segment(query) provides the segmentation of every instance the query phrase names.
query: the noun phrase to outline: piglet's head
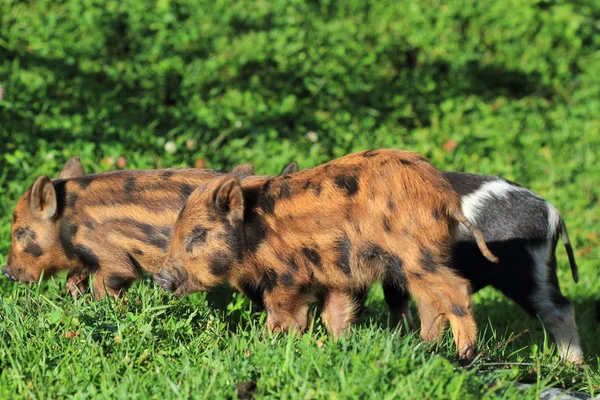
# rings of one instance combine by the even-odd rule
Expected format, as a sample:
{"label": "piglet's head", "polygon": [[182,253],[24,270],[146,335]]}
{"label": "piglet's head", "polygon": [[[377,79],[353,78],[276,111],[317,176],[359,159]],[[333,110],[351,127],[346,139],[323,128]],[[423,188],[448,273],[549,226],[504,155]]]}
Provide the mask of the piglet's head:
{"label": "piglet's head", "polygon": [[180,213],[176,222],[168,256],[162,268],[154,278],[161,287],[172,291],[179,296],[198,291],[207,290],[227,281],[232,271],[242,260],[244,202],[240,182],[231,174],[223,178],[211,181],[197,188],[191,195]]}
{"label": "piglet's head", "polygon": [[[60,243],[59,234],[59,201],[54,183],[46,176],[39,176],[31,187],[18,201],[12,216],[11,243],[6,265],[1,268],[4,276],[11,280],[29,283],[39,281],[43,271],[45,279],[57,271],[68,267],[69,261]],[[78,177],[84,174],[79,157],[73,157],[64,167],[58,178],[65,179]]]}

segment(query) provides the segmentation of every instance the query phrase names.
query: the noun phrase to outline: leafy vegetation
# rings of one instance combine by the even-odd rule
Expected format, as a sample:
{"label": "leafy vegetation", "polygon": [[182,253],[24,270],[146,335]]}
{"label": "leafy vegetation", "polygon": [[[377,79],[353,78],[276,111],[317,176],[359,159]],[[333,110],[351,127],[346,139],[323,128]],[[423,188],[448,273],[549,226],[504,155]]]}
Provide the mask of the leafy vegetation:
{"label": "leafy vegetation", "polygon": [[412,149],[426,154],[439,168],[504,176],[530,188],[556,205],[567,221],[580,267],[581,282],[575,285],[570,278],[565,252],[559,248],[559,276],[564,292],[574,302],[588,366],[580,370],[559,362],[540,324],[492,289],[475,295],[476,313],[480,329],[482,357],[467,368],[456,363],[449,335],[439,350],[426,347],[417,338],[388,331],[380,288],[371,293],[368,311],[352,336],[337,343],[327,339],[318,318],[310,333],[300,337],[263,335],[263,320],[241,296],[222,292],[177,300],[148,281],[136,285],[122,300],[74,301],[64,296],[64,279],[28,287],[1,280],[0,331],[0,397],[66,397],[241,397],[362,398],[369,397],[444,398],[523,397],[515,381],[536,383],[525,396],[553,385],[597,395],[600,390],[600,327],[595,320],[594,303],[600,290],[597,261],[600,257],[598,200],[600,193],[600,2],[588,0],[420,1],[241,0],[236,2],[195,0],[66,0],[0,1],[0,172],[0,262],[4,261],[10,242],[10,215],[17,199],[40,173],[55,176],[68,157],[80,155],[88,171],[130,168],[206,165],[211,168],[227,168],[243,162],[254,162],[258,173],[276,173],[292,159],[305,168],[354,151],[380,147]]}

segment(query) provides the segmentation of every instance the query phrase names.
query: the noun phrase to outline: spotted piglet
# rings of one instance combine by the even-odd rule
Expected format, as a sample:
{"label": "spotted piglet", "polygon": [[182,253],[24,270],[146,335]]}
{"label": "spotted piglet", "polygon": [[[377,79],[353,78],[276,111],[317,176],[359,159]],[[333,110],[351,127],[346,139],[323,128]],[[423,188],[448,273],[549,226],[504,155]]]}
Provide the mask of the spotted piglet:
{"label": "spotted piglet", "polygon": [[[341,335],[353,320],[357,305],[353,294],[379,279],[387,284],[408,290],[415,296],[420,310],[434,310],[449,316],[460,359],[471,359],[476,349],[476,326],[472,315],[469,284],[449,267],[450,252],[461,221],[477,237],[481,252],[492,261],[497,261],[487,248],[479,232],[463,215],[460,208],[460,198],[438,170],[417,153],[391,150],[379,150],[353,154],[305,171],[272,178],[226,176],[203,184],[194,191],[177,219],[168,257],[163,268],[155,277],[156,282],[179,295],[212,288],[226,281],[237,288],[251,286],[262,295],[267,313],[267,325],[271,330],[306,329],[309,301],[320,298],[324,301],[322,320],[335,338]],[[423,328],[422,335],[426,341],[437,339],[437,333]]]}
{"label": "spotted piglet", "polygon": [[[25,282],[37,282],[42,275],[47,278],[58,271],[68,270],[67,288],[74,297],[86,290],[89,276],[93,276],[93,293],[96,298],[103,297],[107,292],[115,297],[145,272],[153,273],[158,270],[165,256],[174,223],[181,208],[195,187],[209,180],[227,174],[221,171],[200,169],[162,169],[147,171],[126,170],[85,175],[79,158],[75,157],[69,161],[57,179],[52,180],[45,176],[38,177],[28,191],[19,200],[12,215],[11,247],[2,273],[10,280]],[[245,164],[233,169],[233,174],[239,177],[253,174],[252,164]]]}
{"label": "spotted piglet", "polygon": [[[491,263],[482,256],[471,233],[462,224],[452,252],[452,266],[462,276],[469,280],[474,292],[490,285],[499,290],[518,304],[531,315],[538,315],[556,342],[559,354],[562,358],[575,363],[583,363],[584,359],[575,322],[573,305],[561,292],[557,276],[557,261],[555,253],[560,236],[566,249],[574,281],[578,281],[577,266],[564,221],[559,212],[549,203],[529,190],[499,177],[444,171],[444,175],[461,197],[463,213],[480,228],[489,247],[500,259],[499,264]],[[384,285],[384,296],[390,308],[393,324],[404,316],[410,321],[409,305],[410,299],[408,292],[394,286]],[[442,314],[436,321],[440,325],[446,321]]]}

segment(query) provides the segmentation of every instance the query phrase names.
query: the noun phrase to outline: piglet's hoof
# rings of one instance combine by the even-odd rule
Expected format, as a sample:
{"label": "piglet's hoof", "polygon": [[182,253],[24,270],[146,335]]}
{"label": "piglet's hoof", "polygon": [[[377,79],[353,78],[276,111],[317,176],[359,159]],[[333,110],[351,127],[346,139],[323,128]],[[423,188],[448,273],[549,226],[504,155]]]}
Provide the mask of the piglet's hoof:
{"label": "piglet's hoof", "polygon": [[459,360],[466,361],[471,361],[477,352],[477,348],[476,344],[471,344],[473,345],[467,345],[463,347],[459,351],[458,356]]}

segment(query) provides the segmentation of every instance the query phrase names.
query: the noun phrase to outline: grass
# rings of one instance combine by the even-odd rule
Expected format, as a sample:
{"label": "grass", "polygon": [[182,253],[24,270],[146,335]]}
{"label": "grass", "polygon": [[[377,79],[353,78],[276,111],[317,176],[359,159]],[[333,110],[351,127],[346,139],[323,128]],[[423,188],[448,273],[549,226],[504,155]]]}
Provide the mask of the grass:
{"label": "grass", "polygon": [[[439,349],[423,345],[417,335],[402,336],[387,329],[387,316],[380,288],[373,288],[366,312],[352,335],[336,343],[328,339],[318,318],[305,336],[263,334],[264,315],[253,312],[244,297],[224,290],[177,299],[146,280],[137,284],[119,300],[73,300],[64,294],[64,275],[38,285],[25,286],[0,279],[0,398],[274,398],[532,398],[548,387],[600,395],[600,328],[594,306],[600,295],[600,212],[600,79],[600,2],[591,0],[526,0],[499,2],[463,0],[396,1],[222,0],[107,0],[100,2],[84,0],[0,1],[0,159],[0,265],[5,262],[10,243],[10,216],[17,200],[41,173],[54,177],[68,158],[79,154],[88,172],[112,170],[121,155],[128,168],[191,167],[200,159],[213,169],[253,161],[258,173],[276,173],[292,159],[307,168],[351,152],[380,147],[409,149],[425,154],[438,168],[502,176],[528,187],[552,203],[565,217],[580,269],[580,283],[571,280],[565,251],[559,245],[559,279],[564,293],[574,304],[587,365],[580,369],[561,362],[540,323],[490,288],[474,295],[482,355],[470,366],[459,365],[449,333]],[[524,392],[515,383],[532,383]]]}
{"label": "grass", "polygon": [[[388,329],[380,287],[372,290],[367,311],[353,333],[337,342],[328,339],[317,315],[308,332],[302,336],[265,334],[264,315],[252,312],[250,304],[241,296],[225,289],[180,299],[162,291],[147,279],[134,286],[122,299],[93,301],[87,296],[75,301],[65,295],[63,280],[55,279],[38,286],[12,285],[3,280],[2,287],[5,295],[0,306],[1,355],[0,394],[1,398],[233,398],[268,397],[277,398],[518,398],[533,396],[550,387],[562,387],[595,395],[600,389],[598,370],[598,327],[578,317],[588,362],[582,369],[559,361],[537,321],[525,318],[521,310],[489,291],[476,295],[476,312],[480,328],[481,354],[470,366],[456,363],[451,335],[447,334],[438,349],[421,343],[417,334],[404,335]],[[534,384],[525,391],[515,386],[516,381]],[[578,311],[585,305],[576,303]]]}

